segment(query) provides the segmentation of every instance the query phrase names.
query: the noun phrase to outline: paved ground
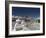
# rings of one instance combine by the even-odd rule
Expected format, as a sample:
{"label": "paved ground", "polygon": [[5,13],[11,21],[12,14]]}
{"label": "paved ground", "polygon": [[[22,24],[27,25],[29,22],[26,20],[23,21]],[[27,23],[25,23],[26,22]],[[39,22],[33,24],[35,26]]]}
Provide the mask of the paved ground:
{"label": "paved ground", "polygon": [[[23,27],[23,30],[39,30],[40,28],[40,24],[36,24],[32,26],[31,25],[30,29],[26,27]],[[13,27],[12,25],[13,28],[11,29],[14,29],[15,22],[12,23]]]}

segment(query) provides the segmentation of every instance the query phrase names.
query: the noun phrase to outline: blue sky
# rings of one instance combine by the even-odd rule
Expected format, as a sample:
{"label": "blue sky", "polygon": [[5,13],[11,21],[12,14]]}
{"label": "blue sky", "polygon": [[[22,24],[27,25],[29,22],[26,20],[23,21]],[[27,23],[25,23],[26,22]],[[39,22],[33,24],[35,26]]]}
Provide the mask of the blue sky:
{"label": "blue sky", "polygon": [[20,7],[12,7],[12,15],[17,16],[28,16],[35,17],[39,17],[40,15],[40,8],[32,8]]}

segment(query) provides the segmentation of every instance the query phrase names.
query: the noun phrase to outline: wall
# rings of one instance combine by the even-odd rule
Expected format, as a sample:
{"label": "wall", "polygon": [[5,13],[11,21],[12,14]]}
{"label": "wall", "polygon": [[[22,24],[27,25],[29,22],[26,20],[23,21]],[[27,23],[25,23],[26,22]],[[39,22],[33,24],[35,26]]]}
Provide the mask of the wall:
{"label": "wall", "polygon": [[[5,0],[0,0],[0,38],[5,38]],[[46,37],[46,33],[45,36],[28,36],[28,37],[18,37],[18,38],[45,38]],[[32,1],[32,2],[45,2],[45,0],[17,0],[17,1],[29,1],[29,2]],[[46,8],[45,8],[46,9]],[[46,13],[45,13],[46,14]],[[45,18],[46,19],[46,18]],[[46,20],[45,21],[46,21]],[[45,26],[46,27],[46,26]],[[46,29],[46,28],[45,29]],[[46,32],[46,31],[45,31]],[[17,37],[16,38],[17,38]]]}

